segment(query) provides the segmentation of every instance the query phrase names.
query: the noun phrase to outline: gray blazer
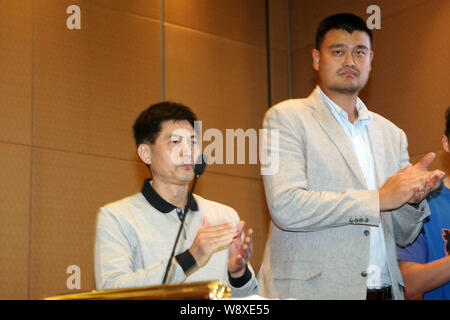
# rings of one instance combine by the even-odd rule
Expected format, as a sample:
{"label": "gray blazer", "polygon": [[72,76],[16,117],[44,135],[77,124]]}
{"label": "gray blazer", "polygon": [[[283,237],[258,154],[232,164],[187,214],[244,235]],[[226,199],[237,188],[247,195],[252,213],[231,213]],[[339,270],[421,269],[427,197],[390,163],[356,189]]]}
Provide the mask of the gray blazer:
{"label": "gray blazer", "polygon": [[[420,231],[423,219],[430,214],[426,201],[422,201],[417,209],[407,204],[394,211],[380,214],[378,190],[368,190],[356,156],[345,134],[332,114],[324,104],[316,88],[308,98],[287,100],[269,109],[262,125],[267,129],[279,129],[279,144],[277,148],[270,140],[267,146],[269,152],[279,152],[279,169],[277,173],[264,176],[265,192],[272,220],[269,237],[259,277],[261,295],[272,298],[321,299],[365,299],[370,242],[370,226],[378,227],[381,219],[386,246],[388,270],[391,278],[393,298],[402,300],[404,283],[397,263],[396,243],[403,246],[412,242]],[[387,178],[408,164],[407,140],[404,132],[383,117],[371,112],[373,119],[367,126],[374,158],[378,186],[382,186]]]}

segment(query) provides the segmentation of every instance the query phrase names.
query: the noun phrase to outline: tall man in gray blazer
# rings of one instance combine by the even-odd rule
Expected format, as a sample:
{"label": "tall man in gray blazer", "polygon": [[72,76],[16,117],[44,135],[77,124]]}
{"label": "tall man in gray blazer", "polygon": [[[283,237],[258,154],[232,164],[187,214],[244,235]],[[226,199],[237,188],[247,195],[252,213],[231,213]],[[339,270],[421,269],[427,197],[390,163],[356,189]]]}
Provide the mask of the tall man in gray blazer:
{"label": "tall man in gray blazer", "polygon": [[264,185],[272,222],[259,280],[261,295],[273,298],[323,299],[402,299],[404,286],[396,256],[396,243],[403,246],[412,242],[420,231],[423,219],[430,214],[425,197],[439,186],[444,173],[438,170],[427,171],[428,164],[436,157],[431,152],[415,165],[409,164],[406,134],[387,119],[369,111],[357,94],[367,84],[373,56],[371,32],[360,17],[350,14],[338,14],[326,18],[319,26],[316,38],[316,48],[312,51],[313,67],[318,73],[318,85],[308,98],[287,100],[271,108],[264,119],[264,129],[279,130],[279,141],[268,141],[266,153],[279,153],[279,169],[275,174],[264,176]]}

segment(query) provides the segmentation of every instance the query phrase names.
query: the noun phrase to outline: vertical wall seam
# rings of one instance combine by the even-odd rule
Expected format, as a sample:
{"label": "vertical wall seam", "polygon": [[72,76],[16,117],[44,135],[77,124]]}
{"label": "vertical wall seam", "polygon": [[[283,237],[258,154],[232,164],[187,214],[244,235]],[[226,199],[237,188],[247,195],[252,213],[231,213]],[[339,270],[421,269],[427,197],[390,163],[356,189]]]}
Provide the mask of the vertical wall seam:
{"label": "vertical wall seam", "polygon": [[35,64],[34,54],[35,38],[35,20],[34,22],[35,14],[35,6],[34,1],[32,1],[31,16],[31,84],[31,116],[30,149],[30,173],[29,206],[29,214],[28,247],[28,264],[27,287],[27,299],[30,300],[31,298],[32,280],[32,241],[33,201],[33,191],[34,157],[34,104],[35,88],[34,84]]}
{"label": "vertical wall seam", "polygon": [[160,49],[161,77],[160,79],[161,83],[161,101],[165,101],[165,28],[164,24],[165,20],[165,2],[164,0],[160,0]]}
{"label": "vertical wall seam", "polygon": [[286,0],[286,7],[287,11],[286,18],[287,25],[286,29],[287,37],[287,72],[288,80],[287,78],[288,84],[288,98],[291,99],[293,98],[293,91],[292,74],[292,70],[291,41],[291,2],[290,0]]}
{"label": "vertical wall seam", "polygon": [[267,86],[268,94],[267,92],[268,103],[268,107],[269,109],[272,105],[272,94],[271,89],[272,91],[271,76],[271,58],[270,37],[270,21],[269,14],[270,16],[269,0],[265,0],[265,8],[266,40],[266,48],[267,70]]}

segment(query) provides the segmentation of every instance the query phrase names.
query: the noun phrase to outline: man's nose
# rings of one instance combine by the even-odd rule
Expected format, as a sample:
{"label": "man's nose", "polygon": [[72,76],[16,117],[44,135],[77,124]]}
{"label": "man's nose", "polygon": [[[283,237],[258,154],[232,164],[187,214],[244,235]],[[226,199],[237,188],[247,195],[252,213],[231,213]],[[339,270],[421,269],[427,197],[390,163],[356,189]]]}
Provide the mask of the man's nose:
{"label": "man's nose", "polygon": [[355,66],[355,62],[353,54],[350,52],[348,52],[345,57],[344,64],[344,66],[348,67],[349,66]]}
{"label": "man's nose", "polygon": [[182,146],[180,151],[180,155],[184,156],[188,156],[192,154],[191,143],[190,139],[183,139]]}

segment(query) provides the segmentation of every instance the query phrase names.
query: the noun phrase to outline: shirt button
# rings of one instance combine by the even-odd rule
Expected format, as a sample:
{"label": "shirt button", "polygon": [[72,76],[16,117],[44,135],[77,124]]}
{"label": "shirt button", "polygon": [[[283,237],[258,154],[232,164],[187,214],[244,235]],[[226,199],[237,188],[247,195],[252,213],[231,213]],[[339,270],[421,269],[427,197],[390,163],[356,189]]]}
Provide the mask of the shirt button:
{"label": "shirt button", "polygon": [[361,274],[362,277],[367,277],[367,272],[365,271],[364,270]]}
{"label": "shirt button", "polygon": [[366,236],[369,236],[370,235],[370,231],[368,230],[364,230],[363,234]]}

